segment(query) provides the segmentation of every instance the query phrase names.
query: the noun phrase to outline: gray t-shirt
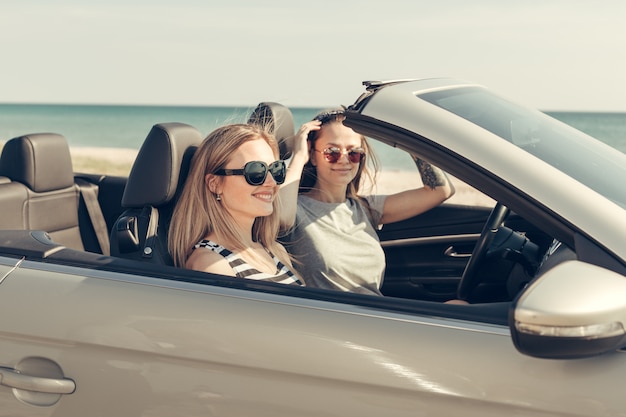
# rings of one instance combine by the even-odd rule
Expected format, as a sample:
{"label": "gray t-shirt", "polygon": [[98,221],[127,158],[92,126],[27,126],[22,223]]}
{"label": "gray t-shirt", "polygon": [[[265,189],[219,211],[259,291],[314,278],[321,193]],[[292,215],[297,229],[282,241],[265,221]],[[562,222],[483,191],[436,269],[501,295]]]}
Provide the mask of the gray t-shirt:
{"label": "gray t-shirt", "polygon": [[355,199],[348,199],[342,203],[326,203],[310,198],[305,195],[299,195],[297,208],[296,221],[285,242],[285,246],[295,259],[294,266],[303,278],[307,286],[321,288],[380,295],[385,266],[385,256],[379,241],[376,230],[382,216],[386,196],[369,196],[365,198],[369,205],[369,209]]}

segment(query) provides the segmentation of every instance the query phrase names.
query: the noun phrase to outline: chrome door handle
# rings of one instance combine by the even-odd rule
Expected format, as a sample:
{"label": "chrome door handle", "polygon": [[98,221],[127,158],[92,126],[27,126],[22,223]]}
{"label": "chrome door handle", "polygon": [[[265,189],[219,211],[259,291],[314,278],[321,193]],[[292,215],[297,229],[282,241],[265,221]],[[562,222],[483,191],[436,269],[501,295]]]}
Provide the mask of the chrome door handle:
{"label": "chrome door handle", "polygon": [[9,387],[21,390],[53,394],[70,394],[74,392],[76,388],[76,384],[73,380],[64,378],[61,379],[38,377],[22,374],[12,369],[0,367],[0,385]]}
{"label": "chrome door handle", "polygon": [[450,246],[444,251],[444,255],[449,257],[458,258],[467,258],[471,257],[471,253],[457,253],[454,247],[455,246]]}

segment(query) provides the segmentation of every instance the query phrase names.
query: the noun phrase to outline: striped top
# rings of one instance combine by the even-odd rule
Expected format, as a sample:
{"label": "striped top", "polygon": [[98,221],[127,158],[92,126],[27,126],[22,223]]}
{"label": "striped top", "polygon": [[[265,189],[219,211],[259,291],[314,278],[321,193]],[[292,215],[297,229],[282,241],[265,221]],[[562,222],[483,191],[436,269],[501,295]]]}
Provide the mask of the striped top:
{"label": "striped top", "polygon": [[285,265],[274,255],[270,253],[275,263],[277,269],[275,275],[268,274],[260,271],[248,264],[239,256],[215,242],[208,240],[202,240],[195,245],[193,249],[205,248],[221,255],[226,259],[238,278],[242,278],[267,281],[285,284],[289,284],[304,285],[302,281]]}

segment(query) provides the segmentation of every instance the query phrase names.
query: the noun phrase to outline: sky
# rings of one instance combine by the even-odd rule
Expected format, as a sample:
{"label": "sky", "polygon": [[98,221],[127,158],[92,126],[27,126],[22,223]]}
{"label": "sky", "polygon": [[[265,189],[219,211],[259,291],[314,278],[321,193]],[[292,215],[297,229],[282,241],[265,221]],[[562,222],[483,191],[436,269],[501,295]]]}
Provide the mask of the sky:
{"label": "sky", "polygon": [[620,0],[581,1],[575,0],[377,0],[262,0],[101,0],[0,0],[0,103],[56,103],[253,106],[260,101],[275,101],[293,107],[326,107],[352,104],[363,91],[362,81],[413,78],[450,77],[480,83],[515,101],[543,110],[626,112],[626,31],[624,23],[626,3]]}

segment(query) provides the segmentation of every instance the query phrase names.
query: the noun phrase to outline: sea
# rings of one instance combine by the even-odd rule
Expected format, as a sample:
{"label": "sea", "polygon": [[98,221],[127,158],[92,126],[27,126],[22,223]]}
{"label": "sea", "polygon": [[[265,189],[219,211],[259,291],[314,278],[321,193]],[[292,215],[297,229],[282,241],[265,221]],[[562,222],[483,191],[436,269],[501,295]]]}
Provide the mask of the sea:
{"label": "sea", "polygon": [[[180,122],[192,125],[205,135],[223,124],[245,122],[256,105],[247,107],[190,106],[93,105],[49,104],[0,104],[0,143],[21,135],[32,133],[51,132],[62,134],[72,147],[105,147],[139,149],[149,131],[154,124],[165,122]],[[566,123],[606,143],[626,154],[626,113],[546,111],[549,115]],[[311,120],[322,108],[295,108],[291,108],[296,128],[305,122]],[[385,155],[379,155],[384,165]]]}
{"label": "sea", "polygon": [[[180,122],[194,126],[205,136],[217,127],[229,123],[245,123],[256,106],[244,107],[194,106],[160,106],[114,105],[28,104],[0,104],[0,141],[6,141],[11,138],[30,133],[51,132],[62,134],[72,147],[106,147],[139,149],[152,126],[158,123],[171,122]],[[294,118],[294,123],[296,127],[313,118],[322,109],[310,108],[290,108]]]}

